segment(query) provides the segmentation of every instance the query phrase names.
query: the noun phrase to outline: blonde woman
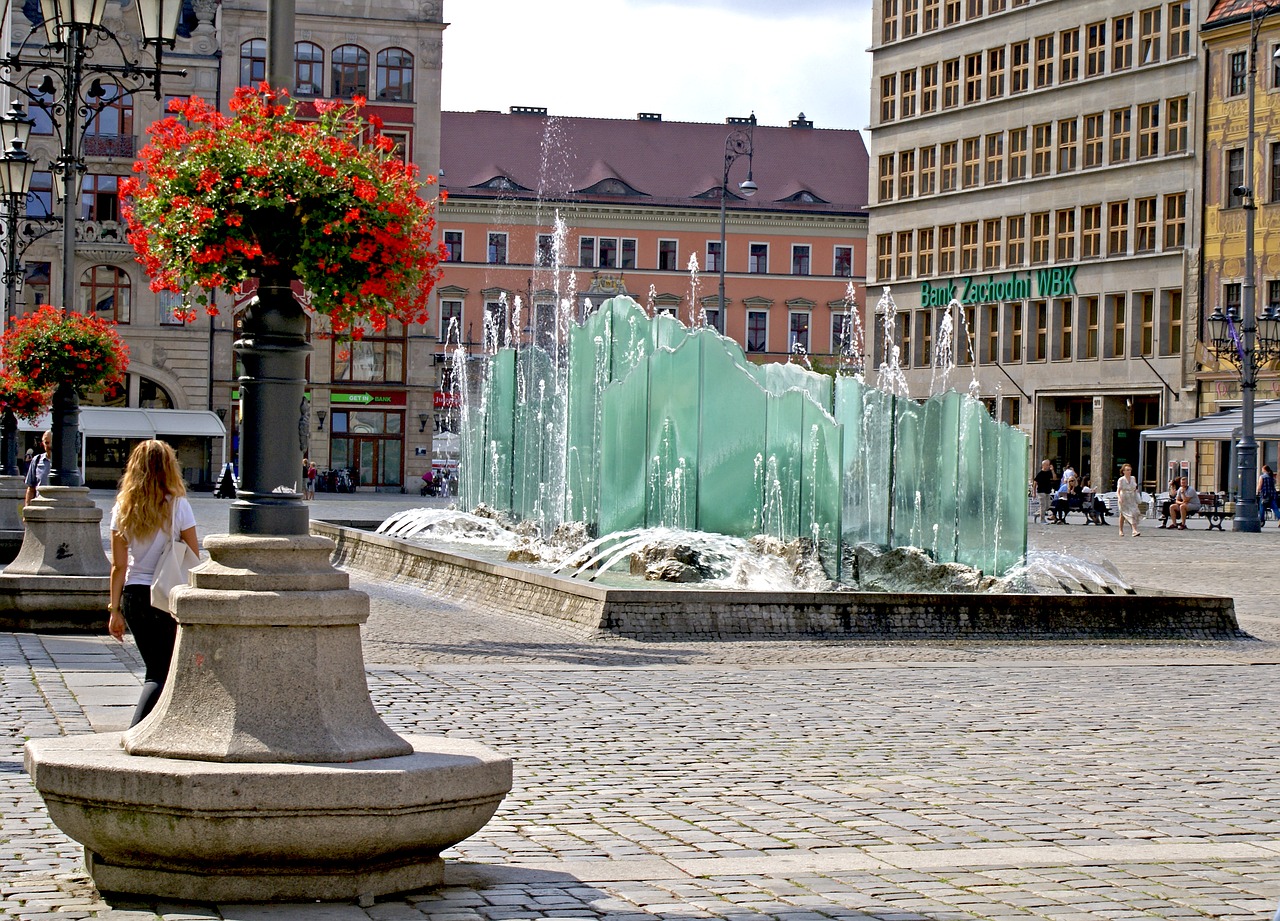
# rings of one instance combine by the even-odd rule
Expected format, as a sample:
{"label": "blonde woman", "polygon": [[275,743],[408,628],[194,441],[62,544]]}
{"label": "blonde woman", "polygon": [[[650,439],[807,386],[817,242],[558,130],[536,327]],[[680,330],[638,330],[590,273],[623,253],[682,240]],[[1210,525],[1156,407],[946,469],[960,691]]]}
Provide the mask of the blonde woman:
{"label": "blonde woman", "polygon": [[1139,506],[1138,487],[1130,464],[1125,463],[1121,469],[1121,475],[1118,479],[1116,488],[1119,514],[1119,536],[1125,536],[1125,521],[1129,522],[1133,536],[1141,536],[1137,526],[1140,513]]}
{"label": "blonde woman", "polygon": [[109,633],[122,642],[126,624],[133,635],[146,668],[144,685],[130,725],[138,724],[153,709],[166,680],[176,637],[177,623],[169,612],[150,606],[150,587],[172,525],[190,548],[199,555],[193,509],[188,502],[178,460],[172,447],[163,441],[149,440],[136,445],[128,460],[111,516],[111,560]]}

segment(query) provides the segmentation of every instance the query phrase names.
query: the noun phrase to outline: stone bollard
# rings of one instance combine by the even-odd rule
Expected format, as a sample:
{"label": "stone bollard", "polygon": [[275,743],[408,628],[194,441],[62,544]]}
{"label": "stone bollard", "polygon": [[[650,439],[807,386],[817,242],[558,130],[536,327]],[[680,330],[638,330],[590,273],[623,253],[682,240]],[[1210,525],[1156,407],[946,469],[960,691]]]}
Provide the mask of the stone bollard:
{"label": "stone bollard", "polygon": [[10,563],[16,556],[24,539],[25,529],[22,516],[22,508],[25,497],[25,479],[20,476],[0,476],[0,563]]}

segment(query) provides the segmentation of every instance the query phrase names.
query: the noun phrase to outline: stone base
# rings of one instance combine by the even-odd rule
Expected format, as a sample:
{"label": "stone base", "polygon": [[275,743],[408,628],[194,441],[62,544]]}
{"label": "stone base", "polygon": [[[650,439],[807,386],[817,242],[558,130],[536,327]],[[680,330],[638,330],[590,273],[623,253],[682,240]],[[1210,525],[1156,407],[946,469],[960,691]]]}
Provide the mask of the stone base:
{"label": "stone base", "polygon": [[24,539],[18,555],[5,570],[6,574],[110,577],[110,563],[103,548],[101,525],[103,514],[90,497],[88,488],[40,486],[35,500],[23,510],[26,526]]}
{"label": "stone base", "polygon": [[107,607],[110,595],[109,576],[73,576],[17,575],[6,571],[0,574],[0,629],[16,631],[105,633],[107,625]]}
{"label": "stone base", "polygon": [[24,539],[25,529],[0,529],[0,564],[6,564],[12,562],[17,555]]}
{"label": "stone base", "polygon": [[26,768],[57,826],[85,846],[87,868],[100,891],[197,901],[351,900],[438,885],[442,877],[441,851],[483,828],[511,786],[511,761],[475,742],[439,737],[406,737],[414,749],[410,755],[345,763],[244,764],[139,756],[125,753],[119,732],[99,735],[33,740],[26,745]]}

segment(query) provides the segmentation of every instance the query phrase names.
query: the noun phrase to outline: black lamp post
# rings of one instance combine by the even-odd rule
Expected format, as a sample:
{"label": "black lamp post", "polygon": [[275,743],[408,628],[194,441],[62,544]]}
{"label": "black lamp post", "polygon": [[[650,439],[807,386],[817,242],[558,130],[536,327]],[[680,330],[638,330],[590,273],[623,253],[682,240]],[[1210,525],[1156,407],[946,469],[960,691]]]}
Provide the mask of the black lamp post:
{"label": "black lamp post", "polygon": [[1242,198],[1245,215],[1245,267],[1242,288],[1242,316],[1223,312],[1220,306],[1206,320],[1216,356],[1239,368],[1242,410],[1241,435],[1236,447],[1239,475],[1239,491],[1232,524],[1235,531],[1260,532],[1262,524],[1257,505],[1256,485],[1258,464],[1254,421],[1255,395],[1259,365],[1277,354],[1275,348],[1280,345],[1275,332],[1280,329],[1280,317],[1273,306],[1261,317],[1256,316],[1256,262],[1255,229],[1256,220],[1255,173],[1257,59],[1258,35],[1265,18],[1279,7],[1266,5],[1260,13],[1255,9],[1250,12],[1250,37],[1247,104],[1248,131],[1245,152],[1245,185],[1231,190]]}
{"label": "black lamp post", "polygon": [[[161,75],[185,75],[185,71],[167,71],[162,68],[163,48],[174,47],[182,0],[136,0],[142,43],[154,47],[155,67],[144,66],[130,57],[117,35],[101,24],[107,0],[41,0],[43,44],[38,36],[41,26],[32,29],[16,53],[0,58],[0,82],[46,112],[60,135],[59,155],[52,165],[62,179],[62,310],[75,310],[76,296],[75,249],[80,177],[84,172],[83,132],[120,92],[129,92],[150,85],[157,100],[161,98],[160,83]],[[77,462],[79,399],[73,383],[67,382],[56,387],[52,405],[53,459],[49,480],[51,485],[80,486],[80,476]],[[109,42],[116,47],[120,63],[92,62],[92,50]],[[6,142],[4,157],[20,170],[22,157]],[[102,80],[115,84],[117,94],[108,93]],[[15,236],[10,236],[10,256],[16,255]],[[10,258],[9,271],[17,270],[17,258]],[[18,201],[11,189],[5,192],[11,203]],[[86,73],[94,78],[85,89]],[[16,278],[8,290],[15,291]],[[25,137],[19,148],[25,151]]]}
{"label": "black lamp post", "polygon": [[[720,189],[720,249],[718,261],[718,293],[719,315],[717,326],[719,332],[724,332],[726,305],[725,279],[727,250],[726,233],[726,203],[730,169],[735,162],[744,155],[748,158],[748,176],[738,187],[744,197],[750,198],[759,190],[752,178],[753,154],[753,136],[756,119],[754,112],[744,125],[731,132],[726,139],[722,183]],[[696,305],[690,305],[696,311]]]}

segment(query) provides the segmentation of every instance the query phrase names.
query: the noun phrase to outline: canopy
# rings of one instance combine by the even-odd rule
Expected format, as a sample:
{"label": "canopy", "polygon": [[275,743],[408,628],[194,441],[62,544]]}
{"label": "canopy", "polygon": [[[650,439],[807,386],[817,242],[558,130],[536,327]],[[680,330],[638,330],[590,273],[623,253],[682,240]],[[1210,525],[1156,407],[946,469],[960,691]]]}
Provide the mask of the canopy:
{"label": "canopy", "polygon": [[[1242,407],[1236,407],[1205,416],[1141,431],[1139,446],[1139,470],[1141,470],[1147,441],[1225,441],[1234,442],[1240,437],[1243,411]],[[1256,402],[1254,409],[1254,438],[1280,439],[1280,399]],[[1229,474],[1233,487],[1238,476],[1233,456]]]}

